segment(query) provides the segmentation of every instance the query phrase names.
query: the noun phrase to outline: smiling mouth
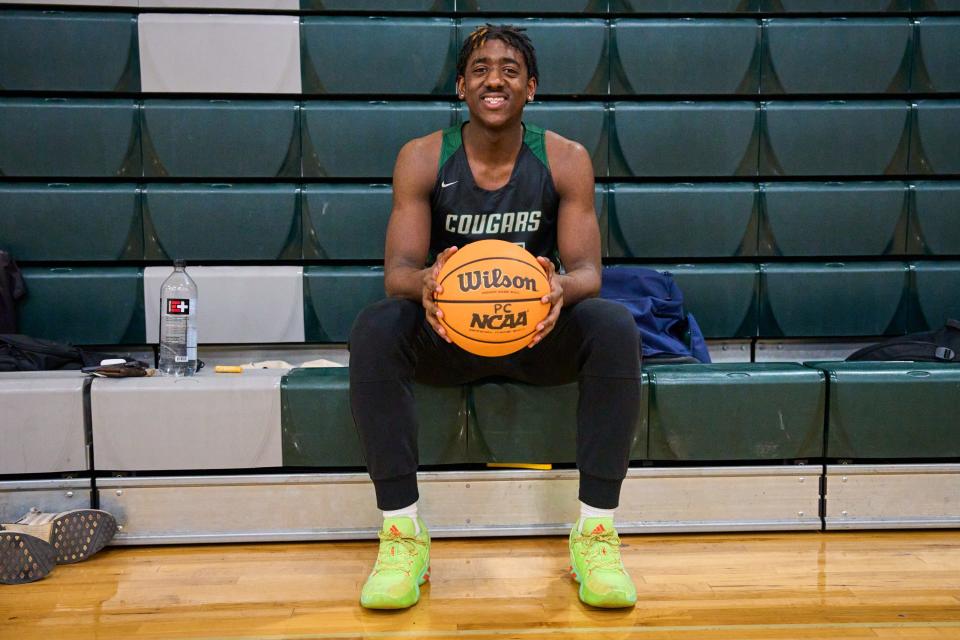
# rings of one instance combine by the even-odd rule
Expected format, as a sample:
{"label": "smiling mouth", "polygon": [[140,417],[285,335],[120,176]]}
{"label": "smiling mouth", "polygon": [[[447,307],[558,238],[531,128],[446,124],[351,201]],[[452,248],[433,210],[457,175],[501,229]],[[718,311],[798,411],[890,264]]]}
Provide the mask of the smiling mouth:
{"label": "smiling mouth", "polygon": [[488,96],[483,97],[481,101],[487,106],[492,107],[498,107],[505,103],[506,99],[504,96]]}

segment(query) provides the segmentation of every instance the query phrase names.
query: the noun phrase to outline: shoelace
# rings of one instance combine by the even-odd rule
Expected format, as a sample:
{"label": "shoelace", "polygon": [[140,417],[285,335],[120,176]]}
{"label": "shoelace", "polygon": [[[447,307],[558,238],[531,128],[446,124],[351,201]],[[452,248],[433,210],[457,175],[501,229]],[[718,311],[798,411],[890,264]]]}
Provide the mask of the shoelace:
{"label": "shoelace", "polygon": [[610,569],[622,572],[624,571],[619,550],[620,540],[615,531],[610,530],[595,534],[580,534],[575,539],[575,543],[584,543],[584,548],[580,553],[584,555],[590,572],[602,569]]}
{"label": "shoelace", "polygon": [[381,543],[377,561],[373,570],[374,575],[383,571],[398,570],[410,575],[410,566],[419,552],[419,547],[423,545],[417,538],[395,533],[388,531],[379,531],[379,538]]}

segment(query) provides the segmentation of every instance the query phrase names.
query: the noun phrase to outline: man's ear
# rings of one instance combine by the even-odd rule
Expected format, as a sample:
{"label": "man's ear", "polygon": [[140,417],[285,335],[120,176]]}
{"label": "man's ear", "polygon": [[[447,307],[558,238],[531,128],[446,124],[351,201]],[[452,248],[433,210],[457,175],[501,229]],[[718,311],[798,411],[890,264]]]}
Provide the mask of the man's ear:
{"label": "man's ear", "polygon": [[457,76],[455,85],[458,98],[463,99],[465,92],[465,81],[463,76]]}
{"label": "man's ear", "polygon": [[527,101],[529,102],[533,100],[535,96],[537,87],[537,78],[532,77],[528,79],[527,86]]}

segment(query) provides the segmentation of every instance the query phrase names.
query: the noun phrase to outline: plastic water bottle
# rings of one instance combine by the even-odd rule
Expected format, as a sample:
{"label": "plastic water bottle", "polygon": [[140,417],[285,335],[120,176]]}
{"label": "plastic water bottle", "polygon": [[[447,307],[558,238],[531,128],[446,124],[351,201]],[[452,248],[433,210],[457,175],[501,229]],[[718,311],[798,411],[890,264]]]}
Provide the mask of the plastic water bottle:
{"label": "plastic water bottle", "polygon": [[191,376],[197,372],[197,347],[196,310],[198,290],[196,284],[185,271],[185,263],[182,259],[174,262],[174,271],[163,283],[161,291],[160,336],[158,369],[161,373],[180,376]]}

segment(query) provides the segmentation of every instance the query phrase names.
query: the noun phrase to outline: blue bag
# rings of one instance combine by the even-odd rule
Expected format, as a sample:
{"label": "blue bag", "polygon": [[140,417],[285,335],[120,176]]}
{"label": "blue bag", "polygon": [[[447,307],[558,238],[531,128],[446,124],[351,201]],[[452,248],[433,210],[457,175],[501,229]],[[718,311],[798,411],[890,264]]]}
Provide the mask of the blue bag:
{"label": "blue bag", "polygon": [[703,335],[693,315],[685,312],[683,294],[669,273],[662,273],[646,268],[626,266],[604,268],[602,278],[601,297],[621,303],[631,311],[640,335],[643,358],[676,359],[691,358],[703,363],[711,362]]}

